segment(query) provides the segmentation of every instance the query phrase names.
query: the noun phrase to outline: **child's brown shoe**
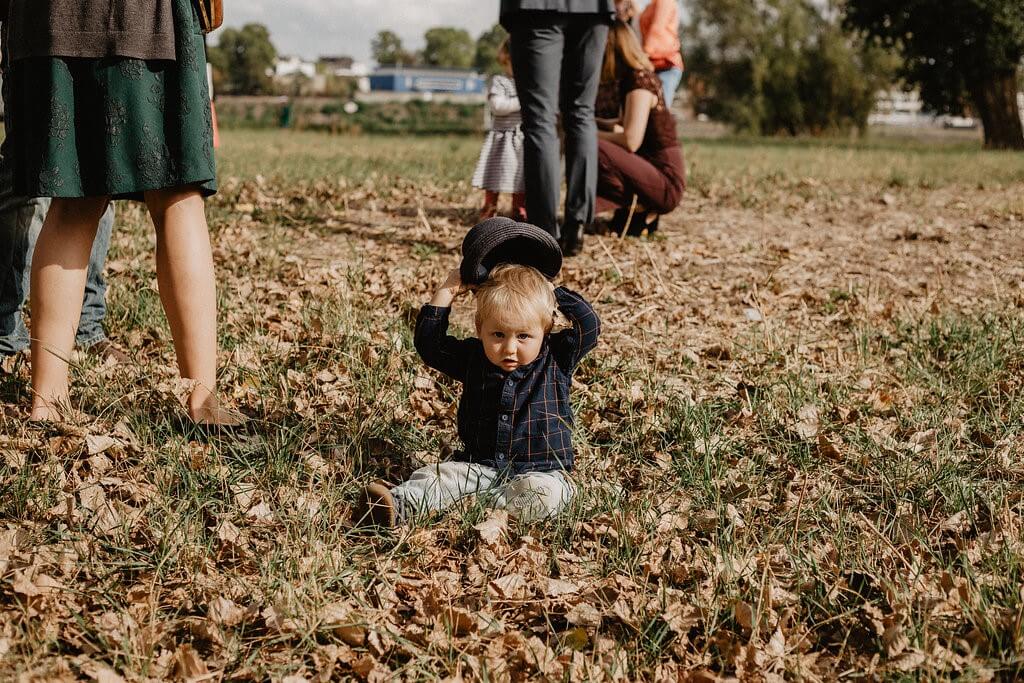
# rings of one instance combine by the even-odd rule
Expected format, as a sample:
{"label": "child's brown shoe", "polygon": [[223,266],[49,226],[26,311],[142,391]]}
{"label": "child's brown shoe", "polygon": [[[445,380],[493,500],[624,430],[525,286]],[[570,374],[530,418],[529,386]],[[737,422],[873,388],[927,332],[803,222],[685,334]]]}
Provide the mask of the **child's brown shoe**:
{"label": "child's brown shoe", "polygon": [[377,481],[366,486],[354,514],[354,525],[362,527],[373,526],[391,528],[397,526],[397,513],[395,501],[389,489],[384,483]]}

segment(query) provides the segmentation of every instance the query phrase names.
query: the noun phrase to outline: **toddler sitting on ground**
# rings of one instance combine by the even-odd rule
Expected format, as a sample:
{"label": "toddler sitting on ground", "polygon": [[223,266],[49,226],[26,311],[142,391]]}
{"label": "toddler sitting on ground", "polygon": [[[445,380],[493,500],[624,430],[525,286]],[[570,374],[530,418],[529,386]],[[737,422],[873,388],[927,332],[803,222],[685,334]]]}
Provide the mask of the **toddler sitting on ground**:
{"label": "toddler sitting on ground", "polygon": [[[574,455],[571,439],[572,412],[569,397],[572,375],[582,357],[596,346],[601,323],[586,299],[564,287],[555,288],[538,270],[525,265],[502,264],[492,268],[486,281],[476,289],[476,328],[479,338],[457,339],[447,334],[451,302],[465,290],[458,270],[453,270],[418,316],[415,332],[415,347],[427,365],[462,383],[462,394],[458,409],[458,434],[465,447],[452,460],[418,468],[407,481],[391,489],[378,482],[367,487],[355,520],[365,525],[392,526],[409,521],[418,514],[443,510],[466,496],[479,493],[494,496],[489,502],[526,521],[558,513],[571,499],[575,488],[566,473],[573,468]],[[552,331],[559,310],[572,327],[558,332]]]}

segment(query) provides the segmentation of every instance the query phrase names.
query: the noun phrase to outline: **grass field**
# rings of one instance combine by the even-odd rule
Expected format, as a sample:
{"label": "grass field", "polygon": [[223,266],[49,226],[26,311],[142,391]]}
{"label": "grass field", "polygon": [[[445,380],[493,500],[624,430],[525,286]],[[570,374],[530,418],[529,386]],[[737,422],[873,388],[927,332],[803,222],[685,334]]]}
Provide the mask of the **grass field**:
{"label": "grass field", "polygon": [[[122,205],[110,258],[109,331],[136,359],[127,366],[100,366],[84,357],[74,370],[76,405],[93,419],[44,433],[23,426],[28,390],[26,368],[0,380],[0,678],[125,680],[498,680],[1015,680],[1024,669],[1024,155],[986,152],[969,143],[934,146],[890,139],[851,142],[724,139],[685,142],[691,181],[683,202],[652,239],[589,236],[584,255],[567,262],[562,279],[593,301],[604,323],[601,344],[579,369],[575,388],[579,497],[567,514],[548,522],[520,526],[471,501],[427,525],[378,536],[357,533],[348,522],[356,492],[373,477],[394,481],[452,451],[457,387],[422,366],[411,346],[411,320],[456,257],[479,200],[468,181],[480,141],[463,138],[380,138],[266,131],[224,131],[220,191],[208,204],[220,282],[223,393],[261,425],[257,437],[206,444],[178,432],[180,391],[155,282],[152,230],[139,206]],[[465,304],[456,325],[471,330]]]}

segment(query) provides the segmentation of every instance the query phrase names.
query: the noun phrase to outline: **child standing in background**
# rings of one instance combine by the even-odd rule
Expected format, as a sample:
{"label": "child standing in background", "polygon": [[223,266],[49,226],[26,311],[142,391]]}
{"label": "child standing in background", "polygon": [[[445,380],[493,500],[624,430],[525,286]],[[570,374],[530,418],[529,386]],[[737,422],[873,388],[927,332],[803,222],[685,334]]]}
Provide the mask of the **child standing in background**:
{"label": "child standing in background", "polygon": [[492,117],[492,126],[485,139],[472,180],[473,186],[485,190],[485,201],[480,213],[480,221],[496,215],[499,193],[511,193],[513,218],[520,221],[526,220],[523,172],[523,134],[521,130],[521,112],[515,84],[512,78],[511,61],[507,38],[499,48],[497,58],[505,73],[493,76],[489,85],[488,104]]}

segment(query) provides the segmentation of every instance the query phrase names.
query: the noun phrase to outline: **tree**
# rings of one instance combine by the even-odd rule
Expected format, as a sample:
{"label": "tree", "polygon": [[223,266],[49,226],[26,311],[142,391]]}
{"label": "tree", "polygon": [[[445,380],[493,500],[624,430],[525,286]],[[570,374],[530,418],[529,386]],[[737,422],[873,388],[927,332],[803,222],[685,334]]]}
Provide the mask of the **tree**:
{"label": "tree", "polygon": [[415,56],[405,50],[400,37],[390,30],[383,30],[378,32],[371,42],[371,51],[374,58],[380,65],[409,65],[415,63]]}
{"label": "tree", "polygon": [[968,101],[982,120],[986,147],[1024,149],[1024,134],[1016,100],[1018,77],[1024,53],[1024,3],[1020,0],[847,0],[844,17],[847,24],[900,50],[905,60],[902,72],[907,81],[920,86],[922,101],[937,111],[959,113]]}
{"label": "tree", "polygon": [[247,94],[261,94],[271,92],[271,79],[269,75],[273,68],[277,56],[277,52],[271,41],[268,29],[263,24],[251,23],[239,29],[225,28],[220,35],[216,65],[222,70],[227,80],[227,90],[234,93]]}
{"label": "tree", "polygon": [[211,67],[214,90],[216,94],[222,90],[229,91],[228,62],[227,57],[224,51],[218,46],[208,45],[206,57],[208,63]]}
{"label": "tree", "polygon": [[878,89],[888,84],[893,70],[883,51],[844,33],[838,23],[823,12],[819,4],[798,0],[691,0],[689,24],[685,27],[689,83],[697,109],[743,130],[756,133],[817,133],[865,126]]}
{"label": "tree", "polygon": [[491,74],[500,73],[502,69],[497,60],[498,49],[507,37],[507,31],[499,24],[495,24],[492,28],[481,34],[477,40],[473,65],[479,72]]}
{"label": "tree", "polygon": [[475,53],[475,44],[467,30],[450,27],[436,27],[427,30],[424,35],[425,46],[422,52],[423,63],[433,66],[459,68],[468,68],[472,66]]}

